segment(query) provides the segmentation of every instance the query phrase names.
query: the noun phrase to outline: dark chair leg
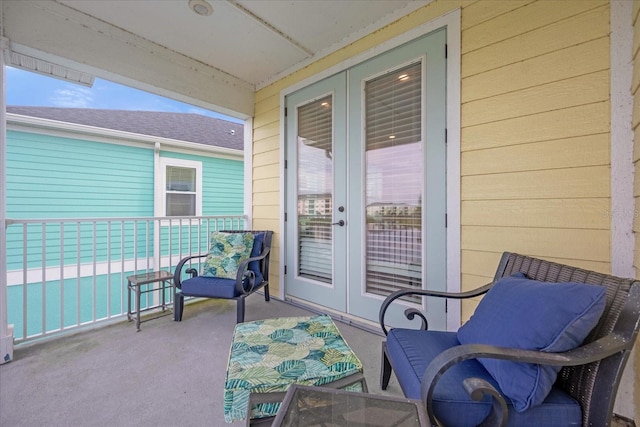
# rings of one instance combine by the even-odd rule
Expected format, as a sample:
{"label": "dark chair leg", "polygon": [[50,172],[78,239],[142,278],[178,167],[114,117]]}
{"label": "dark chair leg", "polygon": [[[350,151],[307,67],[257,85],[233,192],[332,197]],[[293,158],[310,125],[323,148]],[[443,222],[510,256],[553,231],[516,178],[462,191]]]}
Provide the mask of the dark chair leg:
{"label": "dark chair leg", "polygon": [[174,298],[174,321],[181,321],[182,319],[183,310],[184,304],[184,296],[180,293],[176,293],[175,297]]}
{"label": "dark chair leg", "polygon": [[245,297],[242,297],[237,300],[237,323],[241,323],[244,322],[245,312]]}
{"label": "dark chair leg", "polygon": [[386,341],[382,341],[382,358],[380,380],[380,386],[382,390],[386,390],[391,376],[392,368],[387,356],[386,351]]}
{"label": "dark chair leg", "polygon": [[269,301],[270,299],[269,289],[269,285],[267,284],[266,284],[263,289],[264,289],[264,293],[265,301]]}

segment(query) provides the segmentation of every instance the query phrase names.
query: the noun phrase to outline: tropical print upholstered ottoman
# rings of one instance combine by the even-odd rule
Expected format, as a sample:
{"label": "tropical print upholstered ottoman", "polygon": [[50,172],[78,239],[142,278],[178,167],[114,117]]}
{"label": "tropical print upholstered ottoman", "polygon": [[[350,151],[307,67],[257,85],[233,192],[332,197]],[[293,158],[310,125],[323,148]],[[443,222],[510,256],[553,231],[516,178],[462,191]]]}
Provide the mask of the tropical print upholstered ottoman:
{"label": "tropical print upholstered ottoman", "polygon": [[[253,401],[269,400],[269,393],[284,393],[291,384],[338,387],[353,391],[367,391],[363,373],[363,365],[344,340],[331,318],[325,315],[309,317],[277,318],[236,324],[231,347],[224,390],[224,407],[225,421],[229,423],[247,418],[250,394]],[[251,419],[275,416],[281,402],[255,404],[251,410]]]}

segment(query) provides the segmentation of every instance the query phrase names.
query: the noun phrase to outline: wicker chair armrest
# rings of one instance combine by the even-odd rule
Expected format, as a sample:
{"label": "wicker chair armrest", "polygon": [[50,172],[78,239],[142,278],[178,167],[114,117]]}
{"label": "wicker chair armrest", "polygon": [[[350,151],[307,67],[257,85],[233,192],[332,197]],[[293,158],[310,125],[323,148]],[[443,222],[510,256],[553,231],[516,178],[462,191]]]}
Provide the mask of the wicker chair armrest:
{"label": "wicker chair armrest", "polygon": [[[198,258],[204,258],[209,254],[201,254],[199,255],[194,255],[188,256],[180,260],[176,267],[174,274],[174,283],[177,288],[181,289],[182,271],[185,265],[193,259]],[[192,277],[198,276],[197,269],[189,268],[185,271]]]}
{"label": "wicker chair armrest", "polygon": [[[433,417],[433,395],[437,382],[448,369],[458,363],[469,359],[488,358],[512,360],[519,362],[558,366],[573,366],[586,364],[603,359],[624,350],[628,349],[633,345],[621,335],[611,334],[583,346],[566,352],[556,353],[526,350],[478,344],[467,344],[453,347],[446,350],[434,358],[426,370],[422,380],[421,395],[426,404],[427,412],[431,418],[431,422],[437,425],[437,421]],[[489,392],[495,400],[502,399],[493,393]],[[488,415],[493,417],[496,408]]]}
{"label": "wicker chair armrest", "polygon": [[[386,336],[388,331],[385,325],[385,317],[387,310],[392,303],[403,296],[415,295],[419,295],[427,297],[432,297],[454,299],[464,299],[478,296],[484,294],[493,286],[493,282],[470,291],[456,293],[427,290],[400,290],[392,293],[386,297],[381,306],[379,312],[379,325]],[[407,308],[404,313],[407,319],[412,320],[417,316],[422,319],[422,325],[421,329],[428,330],[428,322],[426,318],[426,314],[419,310],[414,308]]]}

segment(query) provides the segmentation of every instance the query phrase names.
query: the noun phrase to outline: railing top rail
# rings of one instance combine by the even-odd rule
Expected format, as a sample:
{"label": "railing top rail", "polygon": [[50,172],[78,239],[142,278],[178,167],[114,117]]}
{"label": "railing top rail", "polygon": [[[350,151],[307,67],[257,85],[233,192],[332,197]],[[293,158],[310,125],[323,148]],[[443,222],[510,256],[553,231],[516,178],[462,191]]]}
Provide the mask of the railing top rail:
{"label": "railing top rail", "polygon": [[6,225],[17,224],[42,223],[66,223],[89,222],[101,222],[138,221],[158,221],[156,220],[171,222],[182,221],[186,221],[220,219],[248,219],[248,215],[216,215],[212,216],[191,216],[179,217],[175,216],[161,217],[98,217],[76,218],[66,218],[14,219],[6,219]]}

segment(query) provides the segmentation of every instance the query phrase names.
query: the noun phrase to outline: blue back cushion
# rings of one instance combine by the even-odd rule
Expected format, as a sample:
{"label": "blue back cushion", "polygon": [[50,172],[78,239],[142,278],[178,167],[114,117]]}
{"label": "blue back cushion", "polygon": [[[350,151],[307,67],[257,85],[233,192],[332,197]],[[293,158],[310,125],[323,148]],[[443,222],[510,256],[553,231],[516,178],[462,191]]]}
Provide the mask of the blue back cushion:
{"label": "blue back cushion", "polygon": [[[265,232],[254,233],[254,240],[253,247],[251,252],[250,257],[258,257],[261,253],[263,244],[265,236]],[[258,284],[262,282],[263,278],[260,269],[260,261],[249,261],[248,269],[253,271],[255,274],[255,283]]]}
{"label": "blue back cushion", "polygon": [[[520,272],[512,276],[500,279],[483,298],[469,321],[458,330],[457,337],[461,344],[482,344],[550,352],[564,352],[579,346],[598,322],[604,310],[606,300],[605,287],[580,283],[554,283],[529,280]],[[556,367],[494,359],[478,359],[495,379],[504,393],[512,402],[516,411],[522,411],[542,403],[554,384],[560,367]]]}

